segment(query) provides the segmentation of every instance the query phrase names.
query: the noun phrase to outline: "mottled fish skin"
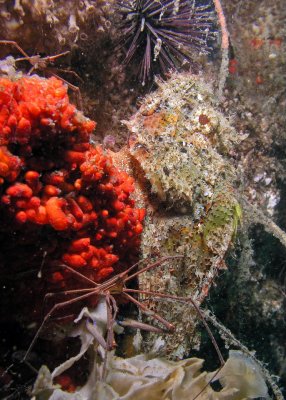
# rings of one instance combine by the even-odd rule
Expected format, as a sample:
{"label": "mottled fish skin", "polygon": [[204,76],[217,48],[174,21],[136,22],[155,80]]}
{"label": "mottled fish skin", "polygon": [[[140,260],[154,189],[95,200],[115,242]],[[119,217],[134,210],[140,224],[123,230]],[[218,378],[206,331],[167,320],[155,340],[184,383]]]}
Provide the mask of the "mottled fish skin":
{"label": "mottled fish skin", "polygon": [[[217,108],[211,85],[205,83],[201,77],[178,73],[166,82],[159,82],[158,90],[146,97],[140,109],[127,124],[130,130],[129,150],[136,167],[137,180],[143,178],[149,182],[151,197],[157,204],[157,212],[149,207],[142,239],[142,249],[143,257],[149,258],[166,255],[183,255],[182,261],[173,261],[159,271],[151,271],[140,276],[140,290],[151,290],[179,296],[190,296],[200,304],[207,295],[210,287],[219,269],[225,266],[224,261],[225,255],[233,240],[241,217],[241,212],[234,187],[237,179],[234,168],[227,156],[241,139],[224,114]],[[177,326],[173,335],[163,335],[165,345],[163,352],[173,358],[179,358],[189,353],[195,332],[196,314],[190,304],[152,300],[148,303],[149,307]],[[145,351],[150,351],[159,335],[149,333],[144,336]],[[154,321],[148,316],[147,321]]]}

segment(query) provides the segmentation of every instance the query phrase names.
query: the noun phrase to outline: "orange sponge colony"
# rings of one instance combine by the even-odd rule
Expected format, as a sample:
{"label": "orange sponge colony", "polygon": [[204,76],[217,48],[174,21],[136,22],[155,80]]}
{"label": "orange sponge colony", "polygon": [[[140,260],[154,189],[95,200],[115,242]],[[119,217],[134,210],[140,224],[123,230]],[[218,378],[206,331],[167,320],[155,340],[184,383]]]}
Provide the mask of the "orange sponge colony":
{"label": "orange sponge colony", "polygon": [[95,127],[94,122],[86,118],[69,101],[66,87],[63,82],[55,78],[46,79],[34,76],[12,81],[7,78],[0,78],[0,188],[1,192],[0,215],[2,222],[1,234],[16,232],[15,250],[18,245],[29,242],[28,236],[38,238],[45,251],[45,270],[50,271],[50,280],[65,285],[67,277],[71,277],[71,271],[65,272],[56,266],[63,263],[77,270],[97,282],[104,280],[114,272],[126,268],[138,251],[139,242],[145,210],[135,208],[134,201],[129,197],[133,190],[133,178],[115,168],[110,157],[99,147],[93,147],[88,140]]}

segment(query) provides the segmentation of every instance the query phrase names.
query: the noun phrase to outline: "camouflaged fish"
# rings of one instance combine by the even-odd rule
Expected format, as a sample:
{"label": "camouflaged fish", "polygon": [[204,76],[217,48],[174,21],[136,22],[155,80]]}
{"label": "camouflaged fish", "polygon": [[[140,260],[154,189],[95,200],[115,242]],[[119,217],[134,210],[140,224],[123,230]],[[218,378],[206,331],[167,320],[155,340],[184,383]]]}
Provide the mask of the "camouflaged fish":
{"label": "camouflaged fish", "polygon": [[[127,124],[130,131],[129,149],[135,170],[135,176],[148,192],[147,215],[142,240],[142,256],[148,258],[170,255],[183,255],[182,259],[169,262],[167,266],[142,274],[139,280],[140,289],[181,296],[191,296],[199,305],[208,293],[209,288],[219,269],[224,267],[224,259],[235,235],[241,216],[241,209],[236,198],[235,186],[236,174],[230,160],[229,154],[242,138],[231,126],[229,120],[217,107],[211,85],[205,83],[201,77],[188,74],[177,74],[166,82],[159,82],[158,90],[146,97],[139,110]],[[153,299],[143,302],[177,327],[173,335],[162,335],[161,341],[163,352],[173,358],[179,358],[189,353],[194,335],[197,316],[191,305],[169,300]],[[151,332],[144,336],[144,351],[150,351],[159,337]],[[148,321],[153,323],[152,317],[147,317]]]}

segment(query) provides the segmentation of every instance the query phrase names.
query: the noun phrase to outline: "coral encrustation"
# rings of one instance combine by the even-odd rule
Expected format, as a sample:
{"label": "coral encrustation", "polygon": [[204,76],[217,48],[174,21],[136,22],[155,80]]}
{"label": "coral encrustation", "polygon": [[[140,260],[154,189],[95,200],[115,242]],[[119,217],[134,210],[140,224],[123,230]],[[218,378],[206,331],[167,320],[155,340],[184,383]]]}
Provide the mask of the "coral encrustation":
{"label": "coral encrustation", "polygon": [[[55,260],[52,253],[47,255],[47,259],[51,260],[54,266],[63,263],[79,271],[98,283],[114,272],[126,267],[138,249],[145,210],[135,208],[134,201],[129,197],[133,190],[133,178],[120,171],[113,165],[111,157],[103,151],[101,147],[93,147],[88,140],[95,127],[94,122],[86,118],[69,101],[66,87],[61,80],[54,78],[47,79],[36,76],[26,77],[13,81],[0,77],[0,180],[1,192],[0,209],[2,224],[1,230],[21,232],[20,237],[32,235],[51,235],[56,244]],[[71,273],[54,267],[49,279],[64,286]]]}

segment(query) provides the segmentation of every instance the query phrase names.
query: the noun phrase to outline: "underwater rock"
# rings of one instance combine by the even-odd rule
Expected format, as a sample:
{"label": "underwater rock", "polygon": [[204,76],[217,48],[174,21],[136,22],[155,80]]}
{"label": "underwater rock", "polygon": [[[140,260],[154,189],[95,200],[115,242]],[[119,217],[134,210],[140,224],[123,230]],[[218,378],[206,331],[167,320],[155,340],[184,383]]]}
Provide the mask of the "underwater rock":
{"label": "underwater rock", "polygon": [[285,25],[286,11],[284,1],[261,0],[260,2],[245,2],[241,8],[238,1],[224,3],[224,7],[233,49],[231,64],[236,66],[230,70],[230,75],[224,102],[230,113],[236,115],[236,123],[237,129],[249,132],[249,136],[240,149],[245,182],[245,194],[251,202],[273,215],[277,212],[277,206],[283,193],[280,182],[285,180],[285,135],[286,131],[285,98],[286,87],[285,82],[286,55],[285,46]]}
{"label": "underwater rock", "polygon": [[80,45],[82,47],[92,39],[94,43],[105,33],[111,28],[110,16],[113,12],[114,0],[91,0],[69,1],[63,0],[59,1],[47,0],[20,0],[13,2],[0,2],[0,35],[1,39],[5,39],[14,40],[20,44],[29,45],[31,49],[37,47],[37,50],[47,54]]}
{"label": "underwater rock", "polygon": [[[241,209],[236,197],[235,188],[236,172],[228,158],[233,149],[244,137],[235,131],[226,117],[217,107],[211,84],[205,82],[201,77],[187,74],[175,74],[166,83],[158,82],[159,89],[145,98],[139,111],[126,123],[130,131],[129,148],[134,175],[144,189],[140,194],[148,210],[141,245],[143,257],[148,258],[169,255],[183,255],[182,260],[174,260],[159,271],[148,271],[139,277],[139,288],[144,291],[158,291],[162,293],[186,297],[191,296],[199,305],[207,295],[210,287],[219,269],[225,268],[224,259],[235,235],[241,216]],[[147,302],[150,307],[177,327],[173,335],[163,335],[165,343],[163,353],[175,358],[188,354],[197,314],[188,303],[183,305],[173,301],[156,300],[154,294]],[[157,336],[153,334],[146,334],[144,345],[145,351],[151,351]],[[148,317],[149,323],[153,317]]]}

